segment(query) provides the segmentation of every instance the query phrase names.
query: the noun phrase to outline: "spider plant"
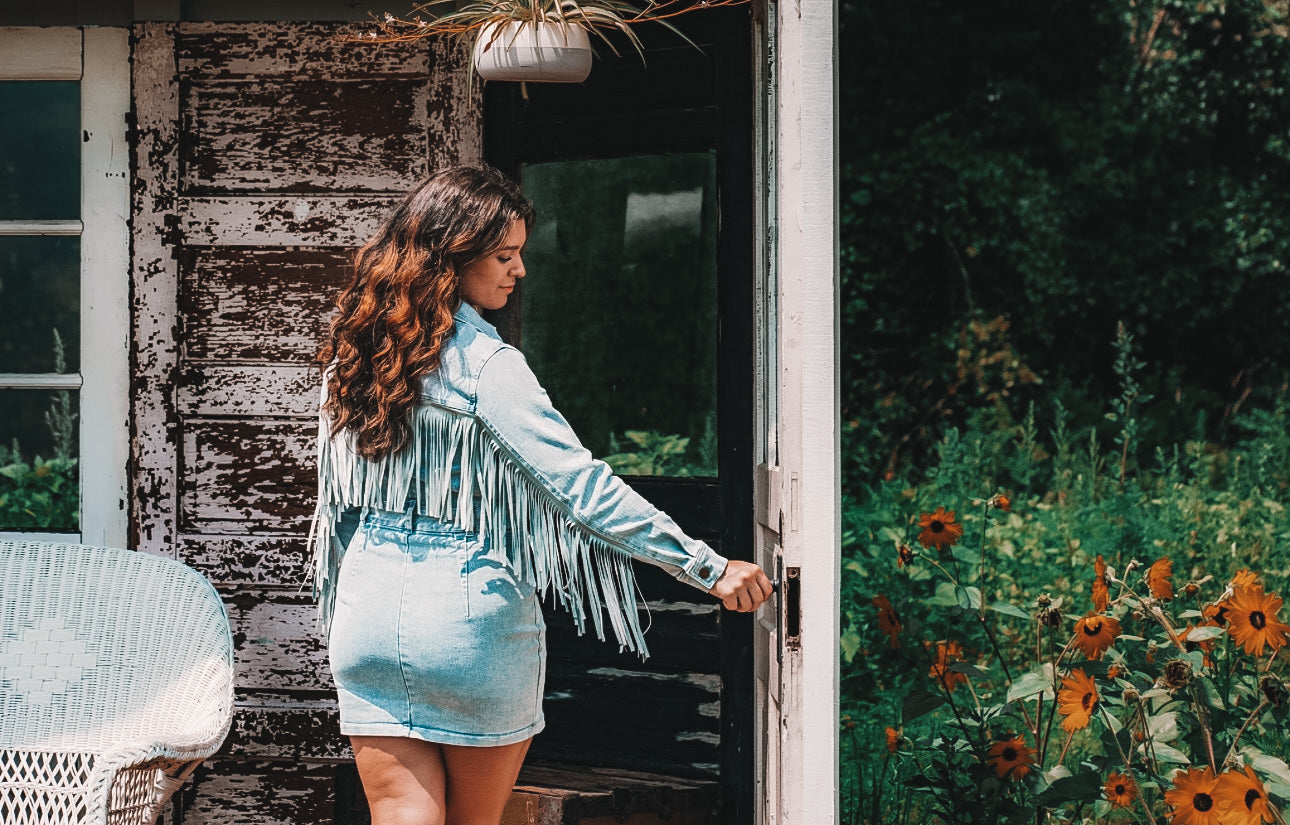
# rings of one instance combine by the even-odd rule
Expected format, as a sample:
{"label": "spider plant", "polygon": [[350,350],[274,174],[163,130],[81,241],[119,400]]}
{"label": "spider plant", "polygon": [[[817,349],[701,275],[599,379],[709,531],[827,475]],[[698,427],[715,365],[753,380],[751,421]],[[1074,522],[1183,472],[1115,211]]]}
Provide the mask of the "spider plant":
{"label": "spider plant", "polygon": [[[643,8],[621,0],[474,0],[458,7],[458,0],[431,0],[416,5],[405,18],[386,13],[377,23],[379,32],[371,32],[363,39],[376,42],[397,42],[444,34],[463,35],[488,28],[489,46],[501,35],[504,23],[551,23],[576,25],[595,35],[617,55],[618,50],[608,36],[610,32],[620,32],[643,59],[643,46],[633,27],[642,22],[658,22],[690,44],[694,43],[670,22],[669,18],[697,9],[740,4],[748,0],[651,0]],[[451,9],[439,14],[436,9]]]}

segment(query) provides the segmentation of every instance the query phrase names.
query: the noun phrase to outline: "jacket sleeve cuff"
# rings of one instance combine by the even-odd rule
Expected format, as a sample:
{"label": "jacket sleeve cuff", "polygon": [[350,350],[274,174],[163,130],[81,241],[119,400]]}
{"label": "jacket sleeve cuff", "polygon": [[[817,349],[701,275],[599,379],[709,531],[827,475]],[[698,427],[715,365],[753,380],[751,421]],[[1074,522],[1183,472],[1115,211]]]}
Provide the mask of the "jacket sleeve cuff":
{"label": "jacket sleeve cuff", "polygon": [[728,562],[726,558],[717,553],[705,544],[699,542],[700,548],[690,562],[677,577],[681,581],[708,592],[712,588],[724,572]]}

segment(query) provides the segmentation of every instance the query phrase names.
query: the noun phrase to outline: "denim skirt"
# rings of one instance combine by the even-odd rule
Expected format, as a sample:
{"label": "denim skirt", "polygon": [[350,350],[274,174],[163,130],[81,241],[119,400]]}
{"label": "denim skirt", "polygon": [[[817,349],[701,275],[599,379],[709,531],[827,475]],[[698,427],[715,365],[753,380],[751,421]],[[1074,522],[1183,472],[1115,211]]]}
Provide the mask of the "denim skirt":
{"label": "denim skirt", "polygon": [[329,661],[338,692],[341,732],[353,736],[399,736],[452,745],[495,746],[517,743],[537,734],[544,726],[542,707],[546,653],[544,621],[534,587],[516,578],[504,563],[491,557],[477,535],[414,513],[371,510],[356,524],[341,523],[338,535],[347,545],[337,583],[336,606],[329,633]]}

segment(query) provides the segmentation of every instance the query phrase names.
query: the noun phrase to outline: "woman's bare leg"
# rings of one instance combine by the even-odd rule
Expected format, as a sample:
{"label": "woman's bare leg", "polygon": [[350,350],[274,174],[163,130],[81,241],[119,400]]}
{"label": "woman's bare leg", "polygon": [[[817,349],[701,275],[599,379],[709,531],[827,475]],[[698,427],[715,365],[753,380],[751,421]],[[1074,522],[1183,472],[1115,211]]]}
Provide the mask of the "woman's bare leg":
{"label": "woman's bare leg", "polygon": [[372,825],[446,825],[446,782],[443,746],[411,738],[354,736],[351,740],[356,762],[371,815]]}
{"label": "woman's bare leg", "polygon": [[513,745],[493,747],[442,746],[443,760],[446,770],[448,803],[446,825],[498,825],[531,741],[529,739]]}

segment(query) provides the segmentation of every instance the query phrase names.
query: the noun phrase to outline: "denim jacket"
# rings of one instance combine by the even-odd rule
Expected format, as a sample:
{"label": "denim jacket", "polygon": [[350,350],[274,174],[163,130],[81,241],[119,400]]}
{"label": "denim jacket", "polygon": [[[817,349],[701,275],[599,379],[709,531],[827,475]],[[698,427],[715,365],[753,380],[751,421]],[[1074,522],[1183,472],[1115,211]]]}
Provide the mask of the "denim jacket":
{"label": "denim jacket", "polygon": [[320,415],[318,508],[311,536],[315,560],[314,587],[327,622],[343,549],[334,531],[342,510],[353,507],[401,511],[412,501],[418,514],[442,520],[481,536],[495,556],[571,612],[580,633],[589,619],[602,640],[606,616],[620,646],[647,655],[637,610],[631,558],[655,564],[682,581],[706,592],[724,572],[727,561],[707,545],[686,535],[671,518],[648,503],[584,448],[564,418],[555,410],[520,352],[502,341],[495,328],[464,302],[455,314],[455,331],[441,352],[439,366],[423,378],[422,402],[413,412],[412,439],[403,450],[372,462],[356,455],[347,432],[331,435],[326,417]]}

